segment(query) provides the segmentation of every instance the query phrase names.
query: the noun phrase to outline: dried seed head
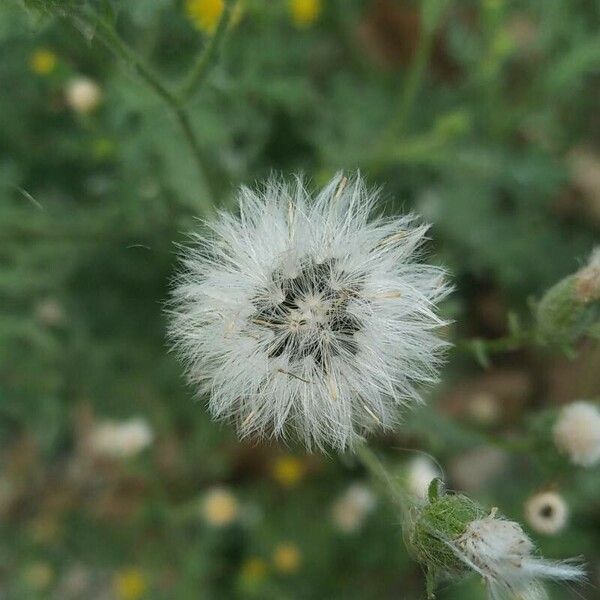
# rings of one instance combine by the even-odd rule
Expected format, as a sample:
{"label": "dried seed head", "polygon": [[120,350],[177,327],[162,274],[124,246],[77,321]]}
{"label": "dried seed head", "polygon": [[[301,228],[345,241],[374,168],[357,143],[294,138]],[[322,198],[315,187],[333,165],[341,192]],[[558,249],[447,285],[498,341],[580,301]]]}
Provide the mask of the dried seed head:
{"label": "dried seed head", "polygon": [[201,392],[210,394],[209,406],[214,416],[235,421],[241,436],[297,436],[309,447],[343,449],[358,441],[369,430],[394,426],[400,406],[420,400],[414,385],[435,381],[444,344],[434,332],[445,323],[436,315],[436,305],[448,292],[442,269],[414,261],[428,227],[414,224],[414,217],[383,218],[371,217],[378,195],[367,191],[359,175],[350,180],[339,174],[312,200],[299,180],[293,186],[271,179],[259,193],[243,188],[239,193],[240,217],[222,213],[210,226],[213,236],[195,236],[196,245],[183,254],[184,270],[179,277],[173,294],[171,335],[186,364],[188,376]]}

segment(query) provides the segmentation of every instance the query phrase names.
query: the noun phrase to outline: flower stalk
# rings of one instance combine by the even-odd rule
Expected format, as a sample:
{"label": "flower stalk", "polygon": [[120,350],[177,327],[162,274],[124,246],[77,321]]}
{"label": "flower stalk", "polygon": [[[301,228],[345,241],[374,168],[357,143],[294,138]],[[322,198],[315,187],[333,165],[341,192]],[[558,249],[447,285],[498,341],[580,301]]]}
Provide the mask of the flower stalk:
{"label": "flower stalk", "polygon": [[219,55],[224,43],[238,0],[224,0],[224,6],[214,33],[208,40],[203,50],[199,55],[194,65],[191,69],[187,77],[176,96],[178,100],[179,104],[184,104],[202,85],[212,66],[218,61]]}
{"label": "flower stalk", "polygon": [[133,67],[140,78],[167,106],[179,126],[194,159],[199,177],[208,197],[216,199],[218,194],[207,165],[207,158],[191,122],[189,114],[184,105],[191,95],[199,90],[210,70],[216,63],[228,29],[236,0],[226,0],[223,12],[214,35],[200,54],[186,81],[179,92],[173,92],[155,71],[119,36],[114,27],[91,8],[70,6],[67,10],[52,4],[42,7],[47,14],[58,16],[68,21],[78,29],[84,28],[92,32],[107,49],[126,64]]}

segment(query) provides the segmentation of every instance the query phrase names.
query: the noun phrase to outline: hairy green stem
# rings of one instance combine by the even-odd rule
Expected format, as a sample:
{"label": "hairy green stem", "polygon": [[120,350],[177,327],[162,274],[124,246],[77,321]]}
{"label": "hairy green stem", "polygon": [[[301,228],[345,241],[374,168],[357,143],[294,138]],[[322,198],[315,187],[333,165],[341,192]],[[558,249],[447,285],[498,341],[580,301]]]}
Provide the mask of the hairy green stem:
{"label": "hairy green stem", "polygon": [[177,95],[180,103],[186,102],[196,91],[202,84],[211,68],[217,61],[233,16],[236,5],[238,0],[225,0],[223,9],[216,28],[213,35],[209,39],[190,72],[187,78],[181,87]]}
{"label": "hairy green stem", "polygon": [[367,470],[380,488],[391,501],[394,506],[399,509],[400,513],[404,515],[408,512],[410,505],[406,494],[398,482],[394,480],[376,454],[364,443],[360,443],[355,450],[356,456]]}
{"label": "hairy green stem", "polygon": [[493,339],[475,338],[459,341],[454,345],[457,351],[473,354],[478,361],[484,368],[488,368],[490,364],[489,355],[514,352],[522,349],[528,345],[532,345],[536,343],[536,336],[534,331],[526,330],[521,330],[499,338]]}

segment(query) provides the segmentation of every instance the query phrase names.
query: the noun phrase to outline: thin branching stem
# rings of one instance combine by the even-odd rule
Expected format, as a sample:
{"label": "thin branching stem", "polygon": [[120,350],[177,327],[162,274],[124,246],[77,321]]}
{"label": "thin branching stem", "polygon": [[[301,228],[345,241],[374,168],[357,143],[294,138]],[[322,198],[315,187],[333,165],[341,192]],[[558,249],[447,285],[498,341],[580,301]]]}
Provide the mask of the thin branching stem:
{"label": "thin branching stem", "polygon": [[[208,196],[216,200],[217,193],[209,175],[205,154],[191,123],[189,114],[183,105],[183,101],[178,94],[173,93],[160,77],[118,34],[113,26],[90,8],[72,8],[67,11],[55,13],[68,20],[77,28],[83,26],[93,32],[102,44],[126,64],[133,67],[143,82],[166,104],[181,129],[196,164],[197,170]],[[232,0],[227,0],[217,31],[213,39],[199,57],[196,67],[192,71],[189,80],[190,91],[197,91],[200,87],[211,67],[215,64],[218,57],[218,51],[224,39],[224,33],[230,20],[232,4]]]}
{"label": "thin branching stem", "polygon": [[393,138],[403,133],[412,111],[416,99],[420,91],[435,39],[436,30],[444,12],[446,0],[427,0],[424,4],[422,11],[422,29],[414,57],[409,69],[399,102],[398,109],[393,118],[388,131],[388,136]]}
{"label": "thin branching stem", "polygon": [[388,472],[383,464],[374,452],[365,443],[361,443],[355,448],[356,456],[369,473],[383,493],[387,496],[395,507],[398,508],[401,514],[405,515],[408,511],[410,507],[407,495],[400,485],[398,481],[394,480]]}
{"label": "thin branching stem", "polygon": [[181,87],[177,95],[180,104],[184,103],[200,88],[211,68],[217,61],[222,47],[231,23],[238,0],[225,0],[223,9],[214,33],[209,39],[190,71],[188,76]]}

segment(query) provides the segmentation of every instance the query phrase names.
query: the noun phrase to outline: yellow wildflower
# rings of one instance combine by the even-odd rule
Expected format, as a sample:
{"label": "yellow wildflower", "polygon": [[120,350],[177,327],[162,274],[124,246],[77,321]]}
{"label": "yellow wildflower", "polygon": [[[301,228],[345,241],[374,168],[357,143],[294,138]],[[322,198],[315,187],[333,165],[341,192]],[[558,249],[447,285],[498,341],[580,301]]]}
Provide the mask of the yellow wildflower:
{"label": "yellow wildflower", "polygon": [[318,19],[322,9],[322,0],[289,0],[289,8],[293,22],[299,27],[305,27],[310,25]]}
{"label": "yellow wildflower", "polygon": [[30,565],[25,569],[24,578],[27,586],[38,591],[42,591],[48,588],[54,578],[54,572],[52,568],[48,563],[42,562],[37,562]]}
{"label": "yellow wildflower", "polygon": [[186,0],[186,13],[191,22],[200,30],[206,33],[213,33],[217,25],[224,8],[224,0]]}
{"label": "yellow wildflower", "polygon": [[57,61],[57,57],[52,51],[45,49],[38,49],[30,56],[30,60],[29,62],[31,70],[38,75],[48,75],[55,69]]}
{"label": "yellow wildflower", "polygon": [[121,600],[138,600],[142,597],[146,590],[147,586],[146,580],[140,570],[135,568],[128,568],[120,571],[116,574],[113,582],[116,595]]}
{"label": "yellow wildflower", "polygon": [[290,574],[297,571],[301,563],[301,555],[300,551],[296,545],[290,542],[286,542],[278,545],[275,549],[272,559],[277,570],[284,574]]}
{"label": "yellow wildflower", "polygon": [[238,516],[238,503],[236,497],[229,491],[223,488],[215,487],[207,492],[202,501],[202,514],[205,520],[211,525],[215,527],[223,527],[228,525],[235,521]]}
{"label": "yellow wildflower", "polygon": [[258,557],[250,557],[241,565],[241,576],[244,582],[251,585],[256,584],[263,580],[267,572],[267,566],[264,560]]}
{"label": "yellow wildflower", "polygon": [[287,455],[278,458],[273,465],[272,470],[273,477],[281,486],[289,488],[293,487],[299,483],[303,476],[305,471],[304,465],[301,460],[296,457]]}

